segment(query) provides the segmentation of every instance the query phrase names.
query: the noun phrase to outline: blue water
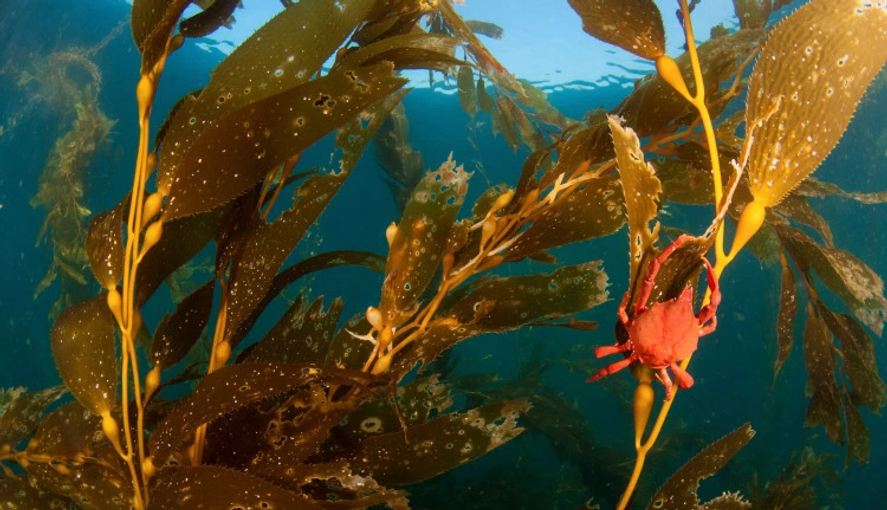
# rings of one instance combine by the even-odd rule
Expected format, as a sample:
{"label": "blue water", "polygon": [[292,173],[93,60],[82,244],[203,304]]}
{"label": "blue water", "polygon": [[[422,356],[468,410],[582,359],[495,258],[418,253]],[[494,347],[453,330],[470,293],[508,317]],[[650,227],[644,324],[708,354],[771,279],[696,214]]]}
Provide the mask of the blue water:
{"label": "blue water", "polygon": [[[27,203],[37,190],[38,178],[57,137],[66,130],[65,121],[48,105],[27,106],[31,90],[18,87],[16,70],[26,70],[47,53],[66,47],[94,45],[129,16],[124,2],[92,0],[72,2],[34,0],[3,4],[0,27],[0,109],[0,213],[3,241],[0,245],[0,387],[43,388],[60,382],[49,349],[49,310],[59,293],[54,285],[35,300],[31,297],[51,258],[45,246],[34,246],[45,212]],[[746,252],[720,279],[724,294],[717,333],[703,339],[691,367],[697,386],[681,395],[665,428],[685,426],[687,435],[713,440],[749,421],[759,434],[716,479],[703,484],[701,494],[710,498],[724,490],[746,490],[753,470],[769,480],[785,466],[792,452],[808,444],[819,452],[836,454],[835,466],[842,467],[844,449],[826,441],[822,429],[802,429],[807,404],[800,323],[793,354],[772,389],[779,279],[778,268],[765,267]],[[626,233],[620,233],[557,251],[561,263],[601,259],[609,276],[611,301],[582,315],[602,325],[591,333],[549,327],[473,339],[457,347],[459,374],[493,372],[505,379],[517,376],[523,354],[518,347],[534,340],[543,342],[546,352],[555,357],[573,346],[611,344],[616,308],[628,278]],[[483,490],[484,477],[515,465],[544,482],[506,486],[517,501],[548,501],[559,508],[576,508],[593,495],[609,509],[622,487],[604,487],[606,494],[589,493],[582,485],[581,459],[560,459],[543,436],[525,434],[476,462],[415,489],[417,498],[429,508],[445,508],[439,495],[449,488],[468,494]],[[487,125],[477,130],[479,152],[469,144],[468,117],[460,108],[457,97],[418,87],[404,101],[411,124],[411,144],[422,153],[426,168],[436,168],[450,153],[471,172],[475,160],[483,161],[483,172],[475,172],[466,204],[470,204],[489,184],[515,183],[528,149],[510,150],[501,137],[493,138],[485,114],[478,115]],[[99,153],[90,171],[87,206],[95,213],[112,207],[129,189],[137,135],[133,93],[138,74],[138,55],[127,28],[93,59],[102,71],[101,109],[116,122],[108,150]],[[303,250],[357,249],[386,253],[385,228],[399,217],[370,149],[311,234],[319,244]],[[630,411],[623,405],[630,376],[620,372],[623,391],[616,396],[556,363],[545,373],[544,382],[579,410],[601,455],[620,474],[633,457]],[[868,98],[841,143],[816,175],[849,191],[880,191],[886,189],[883,117],[887,112],[887,89],[883,72],[877,95]],[[887,205],[867,205],[831,198],[811,201],[832,224],[836,245],[853,253],[882,275],[887,273],[885,257]],[[871,433],[872,464],[843,471],[846,509],[879,508],[887,498],[887,428],[883,418],[861,411]],[[210,71],[222,56],[187,45],[168,62],[155,104],[152,125],[157,126],[178,97],[205,84]],[[382,276],[361,269],[343,268],[320,275],[312,281],[311,296],[344,297],[346,318],[377,302]],[[614,86],[595,89],[552,92],[548,100],[568,116],[577,119],[596,106],[613,107],[624,97],[626,89]],[[645,474],[646,494],[700,449],[690,445],[672,452],[653,452]],[[333,143],[327,139],[303,157],[304,168],[326,164]],[[668,207],[674,221],[692,222],[695,215],[710,216],[710,208]],[[887,374],[884,339],[875,337],[880,373]],[[147,318],[160,318],[164,304],[151,303]],[[543,266],[521,262],[509,271],[518,273]],[[273,323],[267,313],[259,327]]]}

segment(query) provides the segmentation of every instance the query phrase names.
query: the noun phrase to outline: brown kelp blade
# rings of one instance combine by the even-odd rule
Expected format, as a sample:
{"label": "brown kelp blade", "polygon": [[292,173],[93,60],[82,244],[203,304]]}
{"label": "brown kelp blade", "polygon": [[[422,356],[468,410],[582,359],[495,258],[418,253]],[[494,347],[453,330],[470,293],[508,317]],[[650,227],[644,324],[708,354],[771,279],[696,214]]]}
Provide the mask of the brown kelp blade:
{"label": "brown kelp blade", "polygon": [[887,10],[875,3],[869,4],[855,0],[815,0],[802,7],[775,27],[770,33],[751,77],[746,115],[748,170],[751,190],[756,200],[768,206],[773,206],[816,169],[835,146],[846,129],[857,106],[867,88],[887,60]]}
{"label": "brown kelp blade", "polygon": [[634,281],[637,277],[643,254],[651,250],[658,237],[658,222],[650,229],[650,223],[658,216],[658,204],[662,190],[662,185],[655,173],[653,166],[645,161],[638,137],[633,130],[622,126],[622,120],[614,116],[608,116],[609,123],[625,200],[625,208],[628,220],[630,241],[630,281]]}
{"label": "brown kelp blade", "polygon": [[665,484],[661,487],[652,500],[647,510],[663,509],[692,508],[750,508],[750,505],[728,507],[701,505],[697,495],[697,491],[700,481],[713,475],[731,460],[751,439],[756,434],[749,424],[745,424],[724,437],[714,442],[707,447],[674,473]]}
{"label": "brown kelp blade", "polygon": [[643,58],[652,59],[665,54],[665,34],[662,19],[658,8],[652,0],[569,0],[570,5],[582,19],[585,32],[605,42],[612,44]]}
{"label": "brown kelp blade", "polygon": [[411,309],[430,282],[440,263],[451,227],[463,202],[471,175],[450,158],[435,171],[427,174],[416,187],[391,240],[380,309],[389,320]]}
{"label": "brown kelp blade", "polygon": [[172,176],[190,148],[204,132],[215,126],[220,119],[248,105],[306,83],[317,73],[322,65],[367,13],[369,2],[350,2],[341,6],[333,0],[306,0],[293,5],[270,20],[219,64],[213,72],[211,82],[195,96],[188,97],[170,120],[168,132],[164,138],[157,181],[159,190],[167,192],[172,183]]}
{"label": "brown kelp blade", "polygon": [[118,377],[115,349],[115,320],[107,304],[106,294],[102,293],[97,297],[69,308],[60,314],[53,326],[51,333],[51,348],[57,367],[64,383],[81,405],[95,415],[100,415],[111,410],[116,402]]}

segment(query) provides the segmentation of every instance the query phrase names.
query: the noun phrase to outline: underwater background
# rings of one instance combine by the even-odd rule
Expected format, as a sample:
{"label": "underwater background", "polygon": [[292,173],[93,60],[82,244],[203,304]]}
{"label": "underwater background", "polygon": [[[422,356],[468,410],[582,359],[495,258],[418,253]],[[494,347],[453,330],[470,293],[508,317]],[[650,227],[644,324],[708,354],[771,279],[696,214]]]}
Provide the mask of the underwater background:
{"label": "underwater background", "polygon": [[[67,263],[56,266],[57,277],[37,293],[63,241],[40,235],[50,207],[66,191],[75,192],[70,184],[41,201],[41,175],[49,165],[58,141],[71,130],[85,97],[94,93],[102,116],[92,139],[69,139],[65,143],[95,146],[83,150],[93,158],[81,178],[83,217],[112,208],[129,190],[138,137],[133,90],[139,78],[139,54],[130,34],[128,3],[111,0],[84,0],[73,2],[4,0],[0,20],[0,244],[0,388],[42,389],[62,383],[50,349],[50,335]],[[578,508],[591,498],[603,508],[614,508],[633,461],[630,400],[634,381],[626,370],[592,385],[584,380],[608,362],[594,359],[592,348],[613,343],[617,308],[629,278],[625,227],[616,233],[552,250],[559,265],[602,259],[609,280],[609,300],[577,317],[600,324],[594,331],[540,326],[470,338],[450,350],[446,377],[458,382],[457,403],[463,406],[482,395],[511,385],[551,399],[544,426],[524,433],[480,459],[409,488],[411,508]],[[715,478],[704,482],[699,493],[703,501],[728,491],[748,492],[778,477],[794,459],[815,453],[821,475],[810,482],[821,508],[868,509],[887,505],[887,424],[880,415],[860,409],[871,436],[870,464],[844,463],[846,448],[829,441],[821,427],[804,428],[808,402],[800,320],[794,329],[795,348],[775,380],[776,326],[780,303],[780,265],[762,263],[746,250],[719,281],[723,295],[716,332],[701,339],[691,369],[697,385],[677,399],[658,446],[651,452],[635,507],[641,508],[667,477],[708,444],[749,421],[757,435]],[[466,201],[472,204],[487,187],[501,183],[515,184],[530,150],[525,144],[516,150],[489,129],[489,114],[479,111],[473,120],[460,106],[455,79],[413,72],[415,87],[402,102],[409,122],[409,142],[430,170],[451,157],[472,174]],[[331,250],[360,250],[386,254],[386,228],[401,216],[372,143],[345,184],[295,251],[302,258]],[[887,191],[887,77],[883,69],[870,87],[843,138],[814,175],[852,194]],[[591,109],[614,109],[653,66],[637,59],[604,68],[609,75],[602,81],[599,62],[616,55],[588,50],[589,72],[587,78],[558,83],[556,74],[538,83],[552,105],[569,118],[582,119]],[[887,275],[887,203],[864,203],[834,195],[811,199],[811,204],[830,224],[835,246],[854,254],[879,275]],[[180,97],[206,84],[212,70],[225,56],[215,41],[198,46],[190,40],[168,60],[155,101],[153,126],[158,126]],[[291,301],[300,291],[313,298],[344,299],[344,319],[377,302],[384,274],[343,266],[304,279],[283,294]],[[668,226],[701,233],[711,221],[711,206],[668,204],[660,214]],[[76,54],[67,78],[85,94],[66,97],[53,82],[53,71],[72,62],[49,57],[67,52]],[[331,165],[332,136],[305,151],[299,168]],[[552,270],[550,265],[523,260],[497,272],[504,276]],[[728,27],[736,24],[729,1],[704,0],[699,9],[719,10]],[[212,254],[197,258],[192,282],[202,282],[211,275]],[[142,312],[147,323],[157,323],[166,311],[166,303],[149,302]],[[872,333],[879,373],[887,373],[884,337]],[[255,329],[268,329],[287,305],[276,302]],[[534,41],[536,57],[561,50],[541,37]],[[94,295],[98,287],[87,272],[84,299]],[[822,298],[843,313],[847,305],[827,294]],[[575,30],[592,47],[577,18],[565,30]],[[500,44],[509,44],[509,27],[505,20],[489,18],[506,29]],[[658,2],[665,17],[673,17],[670,2]],[[508,10],[507,2],[484,0],[498,9]],[[574,60],[572,72],[582,76],[583,62]],[[533,9],[543,11],[549,2],[536,2]],[[777,17],[804,3],[796,1]]]}

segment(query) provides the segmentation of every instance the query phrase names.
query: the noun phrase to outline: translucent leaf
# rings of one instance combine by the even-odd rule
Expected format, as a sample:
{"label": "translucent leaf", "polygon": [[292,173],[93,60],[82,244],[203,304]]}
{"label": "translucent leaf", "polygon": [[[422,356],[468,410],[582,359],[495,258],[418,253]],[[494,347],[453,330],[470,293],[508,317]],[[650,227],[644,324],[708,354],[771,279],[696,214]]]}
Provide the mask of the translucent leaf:
{"label": "translucent leaf", "polygon": [[126,510],[131,508],[132,494],[130,476],[123,462],[101,432],[101,419],[91,414],[76,402],[71,402],[48,415],[41,423],[35,436],[36,446],[30,451],[34,454],[63,459],[86,455],[95,460],[81,465],[69,464],[67,474],[60,473],[48,464],[32,463],[29,467],[29,474],[40,485],[55,493],[73,499],[83,510]]}
{"label": "translucent leaf", "polygon": [[253,103],[225,117],[208,130],[188,148],[180,166],[171,174],[173,178],[168,203],[163,215],[165,221],[210,210],[238,197],[259,182],[269,171],[350,121],[367,107],[391,94],[406,83],[405,79],[394,76],[392,64],[384,62],[370,67],[330,74]]}
{"label": "translucent leaf", "polygon": [[486,89],[486,86],[482,76],[479,76],[476,84],[476,88],[478,104],[479,109],[484,112],[491,112],[496,106],[496,102]]}
{"label": "translucent leaf", "polygon": [[596,38],[619,47],[642,58],[653,59],[665,53],[665,36],[662,19],[658,8],[652,0],[569,0],[570,5],[582,19],[584,31]]}
{"label": "translucent leaf", "polygon": [[221,119],[251,104],[284,92],[309,81],[369,11],[371,2],[349,2],[343,5],[334,0],[303,0],[280,12],[240,45],[215,68],[209,84],[195,97],[186,100],[172,120],[161,151],[158,188],[168,191],[172,183],[172,177],[190,149],[204,133],[218,126]]}
{"label": "translucent leaf", "polygon": [[229,207],[221,207],[207,213],[187,217],[164,223],[163,234],[158,242],[144,257],[139,266],[136,288],[136,303],[140,307],[147,301],[165,279],[199,253],[216,234],[223,225],[230,211]]}
{"label": "translucent leaf", "polygon": [[504,331],[515,329],[528,322],[570,315],[597,306],[608,299],[607,277],[601,268],[601,261],[595,261],[584,264],[562,267],[547,275],[543,274],[502,278],[491,278],[478,284],[477,288],[446,312],[476,332]]}
{"label": "translucent leaf", "polygon": [[[439,415],[453,404],[450,385],[440,383],[437,373],[397,388],[397,402],[401,415],[408,427],[408,436],[412,427],[425,423],[433,416]],[[389,398],[375,398],[366,401],[349,414],[346,419],[332,431],[333,435],[349,445],[355,445],[365,439],[376,435],[402,431],[401,421]]]}
{"label": "translucent leaf", "polygon": [[[613,113],[625,119],[627,125],[632,127],[641,138],[653,135],[660,135],[690,124],[694,120],[698,118],[698,111],[656,73],[654,73],[638,81],[632,94],[621,103]],[[706,94],[714,94],[718,91],[719,85],[727,80],[737,72],[739,65],[756,46],[765,32],[761,30],[742,30],[730,35],[711,39],[697,47]],[[689,55],[685,52],[675,59],[690,92],[695,94],[695,87]]]}
{"label": "translucent leaf", "polygon": [[231,339],[241,324],[251,316],[255,307],[260,305],[271,286],[279,269],[308,230],[316,221],[351,173],[364,150],[391,109],[400,102],[403,94],[397,94],[371,107],[368,111],[361,114],[361,120],[350,123],[337,134],[336,142],[344,150],[337,171],[322,175],[313,175],[295,191],[292,207],[269,224],[261,220],[245,235],[236,260],[231,269],[228,286],[228,301],[226,338]]}
{"label": "translucent leaf", "polygon": [[834,240],[831,228],[828,222],[811,206],[806,197],[800,195],[796,193],[792,192],[783,199],[776,207],[778,211],[790,219],[813,228],[822,238],[826,246],[831,248],[834,247]]}
{"label": "translucent leaf", "polygon": [[845,301],[860,321],[880,335],[887,315],[887,300],[884,296],[884,282],[870,267],[850,253],[840,249],[821,246],[801,231],[787,227],[776,227],[787,250],[796,261],[800,260],[812,267],[825,285]]}
{"label": "translucent leaf", "polygon": [[473,119],[477,111],[477,96],[472,68],[468,66],[461,66],[458,72],[457,81],[459,99],[462,109]]}
{"label": "translucent leaf", "polygon": [[651,230],[649,223],[657,218],[659,197],[662,191],[662,186],[652,166],[644,160],[644,156],[638,137],[631,128],[623,128],[618,117],[608,116],[609,124],[615,150],[618,169],[625,199],[625,209],[629,227],[630,247],[630,281],[634,281],[637,277],[643,255],[652,249],[658,238],[658,221]]}
{"label": "translucent leaf", "polygon": [[846,419],[848,444],[847,451],[847,456],[845,460],[845,467],[849,467],[852,458],[859,465],[869,464],[871,458],[871,444],[869,431],[865,424],[861,415],[849,398],[844,401],[844,411]]}
{"label": "translucent leaf", "polygon": [[844,444],[844,427],[841,417],[842,403],[835,377],[836,362],[830,334],[821,318],[812,307],[808,306],[808,318],[804,333],[804,346],[805,360],[808,376],[808,382],[812,389],[812,396],[808,406],[805,418],[805,427],[815,427],[823,423],[827,435],[831,441],[840,444]]}
{"label": "translucent leaf", "polygon": [[465,62],[455,57],[455,48],[461,42],[458,38],[417,31],[406,34],[391,36],[347,54],[336,62],[334,68],[350,69],[386,60],[392,63],[396,69],[434,69],[443,72],[449,72]]}
{"label": "translucent leaf", "polygon": [[519,435],[524,429],[517,426],[516,419],[529,410],[529,405],[521,400],[487,405],[464,413],[448,415],[408,429],[408,443],[403,432],[396,432],[372,436],[365,440],[351,460],[353,470],[365,475],[370,475],[384,485],[401,485],[419,482],[443,473],[479,457]]}
{"label": "translucent leaf", "polygon": [[323,301],[322,297],[315,300],[306,311],[300,297],[283,316],[251,351],[247,359],[248,362],[258,362],[262,361],[290,363],[305,366],[322,366],[332,340],[335,334],[336,326],[344,304],[341,299],[335,299],[325,313],[323,309]]}
{"label": "translucent leaf", "polygon": [[841,345],[842,361],[841,367],[845,373],[852,389],[851,400],[855,406],[867,406],[873,413],[878,413],[887,403],[887,387],[879,374],[874,342],[870,335],[853,317],[843,314],[835,314],[823,306],[819,307],[826,325]]}
{"label": "translucent leaf", "polygon": [[155,464],[161,465],[168,456],[194,437],[194,432],[198,426],[259,401],[291,391],[300,386],[321,380],[334,380],[342,384],[370,383],[370,376],[361,373],[309,368],[284,364],[243,364],[227,366],[204,377],[187,401],[168,415],[151,436],[150,445]]}
{"label": "translucent leaf", "polygon": [[400,221],[390,246],[386,269],[386,278],[383,285],[380,309],[388,321],[396,321],[399,315],[409,311],[430,282],[438,266],[452,225],[461,206],[468,188],[468,179],[472,176],[450,158],[436,170],[426,175],[416,187]]}
{"label": "translucent leaf", "polygon": [[152,344],[151,361],[152,365],[164,369],[171,367],[183,359],[200,337],[208,322],[213,305],[213,296],[215,285],[214,277],[190,294],[178,304],[173,314],[164,316],[154,333]]}
{"label": "translucent leaf", "polygon": [[204,466],[187,467],[176,470],[164,478],[158,489],[152,492],[150,509],[166,510],[203,508],[209,510],[262,509],[313,510],[319,508],[307,499],[254,476],[241,472],[217,466]]}
{"label": "translucent leaf", "polygon": [[801,195],[811,197],[819,197],[836,196],[857,201],[864,204],[881,204],[887,202],[887,192],[874,192],[870,193],[850,192],[845,191],[833,183],[821,181],[811,176],[806,179],[796,188],[796,192]]}
{"label": "translucent leaf", "polygon": [[503,136],[513,151],[517,150],[520,145],[520,138],[517,130],[515,126],[515,120],[512,114],[508,100],[501,95],[497,95],[496,101],[498,106],[493,112],[495,120]]}
{"label": "translucent leaf", "polygon": [[240,0],[215,0],[212,4],[206,7],[200,12],[182,21],[179,27],[180,33],[186,37],[197,38],[206,36],[214,32],[232,19],[232,15],[236,7],[240,4]]}
{"label": "translucent leaf", "polygon": [[420,361],[425,367],[443,352],[464,339],[487,332],[501,332],[516,329],[528,324],[574,314],[601,304],[608,298],[606,273],[600,268],[600,260],[590,263],[564,267],[547,274],[485,279],[475,282],[464,291],[468,293],[445,311],[445,315],[457,319],[457,324],[433,322],[420,341],[417,341],[396,358],[391,371],[399,377],[411,371]]}
{"label": "translucent leaf", "polygon": [[142,56],[142,64],[141,69],[143,74],[150,72],[158,61],[166,51],[167,44],[183,12],[190,4],[192,0],[134,0],[131,15],[131,26],[133,38],[138,49]]}
{"label": "translucent leaf", "polygon": [[489,37],[493,39],[502,39],[504,32],[503,28],[494,23],[476,20],[465,20],[465,24],[475,33]]}
{"label": "translucent leaf", "polygon": [[282,292],[291,284],[306,275],[319,271],[346,265],[360,266],[376,272],[383,273],[385,269],[385,258],[375,253],[349,250],[340,250],[322,253],[308,258],[296,263],[281,271],[275,276],[270,288],[260,303],[253,310],[249,317],[241,323],[237,330],[229,339],[232,345],[237,345],[252,328],[262,311]]}
{"label": "translucent leaf", "polygon": [[86,242],[86,249],[89,256],[90,267],[97,280],[103,288],[108,289],[114,288],[120,281],[123,275],[124,255],[123,225],[126,220],[125,216],[129,209],[130,198],[128,194],[118,205],[106,212],[98,214],[90,221]]}
{"label": "translucent leaf", "polygon": [[484,74],[499,86],[516,93],[523,94],[522,84],[510,73],[504,67],[482,43],[467,24],[454,10],[450,0],[442,0],[437,4],[442,20],[451,31],[466,42],[465,48],[473,57]]}
{"label": "translucent leaf", "polygon": [[13,509],[33,510],[63,508],[71,508],[71,502],[53,493],[31,486],[25,477],[2,477],[0,481],[0,508]]}
{"label": "translucent leaf", "polygon": [[887,12],[877,3],[865,4],[855,0],[815,0],[801,7],[771,30],[751,77],[746,114],[746,127],[753,130],[750,139],[748,172],[752,194],[765,205],[773,206],[817,168],[835,146],[847,127],[856,108],[866,89],[887,60]]}
{"label": "translucent leaf", "polygon": [[782,269],[780,301],[777,323],[777,332],[778,352],[774,370],[774,380],[791,353],[793,345],[794,333],[793,325],[797,312],[797,292],[794,272],[789,267],[783,255],[781,255]]}
{"label": "translucent leaf", "polygon": [[45,390],[27,393],[24,387],[6,390],[0,389],[0,445],[5,444],[14,446],[31,435],[36,429],[47,407],[59,399],[66,391],[63,386],[56,386]]}
{"label": "translucent leaf", "polygon": [[331,343],[323,365],[356,370],[361,370],[369,357],[373,349],[373,344],[362,338],[370,332],[371,327],[365,317],[365,313],[360,313],[351,318],[338,332]]}
{"label": "translucent leaf", "polygon": [[582,184],[566,198],[544,208],[541,215],[536,218],[505,254],[506,258],[511,261],[520,260],[531,255],[551,248],[610,234],[619,230],[625,221],[625,214],[619,177],[616,173],[611,172]]}
{"label": "translucent leaf", "polygon": [[[648,506],[646,510],[683,508],[694,509],[699,507],[700,503],[696,494],[700,481],[713,475],[731,460],[751,439],[755,433],[751,428],[749,424],[745,424],[724,437],[714,442],[707,447],[674,473],[658,491]],[[702,507],[706,508],[720,508],[718,507]]]}
{"label": "translucent leaf", "polygon": [[51,331],[51,346],[53,355],[61,377],[66,386],[81,405],[96,416],[109,411],[114,407],[117,397],[117,385],[119,380],[115,350],[115,336],[116,322],[108,307],[105,293],[88,301],[69,307],[59,315]]}

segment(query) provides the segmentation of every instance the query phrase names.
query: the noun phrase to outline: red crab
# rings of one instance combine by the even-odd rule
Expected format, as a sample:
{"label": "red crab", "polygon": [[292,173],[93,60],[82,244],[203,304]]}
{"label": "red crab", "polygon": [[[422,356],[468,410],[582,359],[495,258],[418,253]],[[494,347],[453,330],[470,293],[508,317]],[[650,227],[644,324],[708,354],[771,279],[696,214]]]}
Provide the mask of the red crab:
{"label": "red crab", "polygon": [[696,351],[699,337],[710,333],[716,329],[716,311],[721,299],[717,279],[708,260],[703,258],[707,273],[708,285],[711,291],[710,303],[694,315],[693,310],[693,290],[691,286],[686,287],[679,296],[671,300],[655,303],[648,308],[644,305],[648,299],[654,286],[656,276],[663,262],[679,247],[691,237],[683,234],[664,250],[649,266],[631,320],[626,311],[630,293],[625,293],[617,315],[628,332],[628,340],[624,343],[611,346],[603,346],[595,348],[595,355],[599,358],[615,353],[630,352],[630,356],[604,367],[586,381],[591,382],[621,370],[636,360],[657,372],[656,376],[666,389],[666,401],[672,398],[672,382],[666,370],[671,368],[681,388],[690,388],[694,382],[692,376],[678,366],[678,362],[688,357]]}

